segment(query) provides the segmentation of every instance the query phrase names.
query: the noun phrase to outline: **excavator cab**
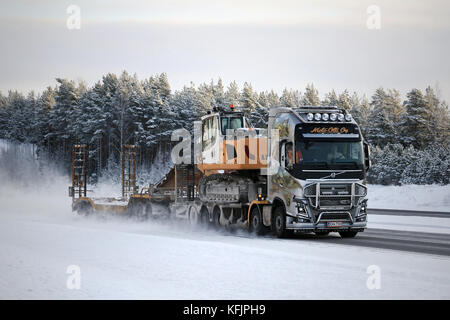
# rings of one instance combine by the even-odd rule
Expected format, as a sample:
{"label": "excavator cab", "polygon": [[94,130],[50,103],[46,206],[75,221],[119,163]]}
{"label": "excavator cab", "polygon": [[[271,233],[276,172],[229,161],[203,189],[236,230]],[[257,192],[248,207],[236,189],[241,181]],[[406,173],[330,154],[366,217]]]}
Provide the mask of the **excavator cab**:
{"label": "excavator cab", "polygon": [[[255,170],[263,168],[266,164],[259,161],[266,158],[267,153],[266,146],[267,142],[266,137],[262,137],[255,129],[251,127],[244,113],[235,109],[231,104],[230,109],[217,111],[209,114],[201,118],[202,124],[202,157],[198,165],[199,170],[207,174],[215,173],[219,170]],[[264,138],[264,142],[259,140]]]}

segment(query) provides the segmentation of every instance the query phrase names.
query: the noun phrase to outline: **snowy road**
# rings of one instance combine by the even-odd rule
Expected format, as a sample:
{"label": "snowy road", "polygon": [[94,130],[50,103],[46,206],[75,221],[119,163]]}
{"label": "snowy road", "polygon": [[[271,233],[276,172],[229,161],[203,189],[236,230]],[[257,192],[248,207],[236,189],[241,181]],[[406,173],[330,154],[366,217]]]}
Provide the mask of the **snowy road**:
{"label": "snowy road", "polygon": [[[218,232],[193,229],[183,222],[148,221],[143,223],[118,218],[80,217],[70,211],[70,199],[65,195],[68,179],[55,177],[47,187],[40,190],[12,188],[12,184],[0,189],[0,299],[259,299],[450,299],[450,260],[449,253],[450,219],[438,217],[385,215],[369,214],[369,229],[354,239],[342,239],[332,235],[324,237],[300,236],[282,240],[271,237],[253,237],[243,230],[235,233]],[[72,265],[79,266],[81,273],[81,289],[69,289],[67,268]],[[380,277],[380,289],[366,285],[372,275],[366,271],[378,268]]]}
{"label": "snowy road", "polygon": [[446,234],[415,232],[395,230],[377,229],[370,228],[363,233],[360,233],[356,239],[341,239],[340,237],[332,235],[318,239],[314,236],[305,235],[301,237],[304,238],[311,239],[311,241],[320,241],[326,243],[331,243],[343,245],[358,246],[376,248],[380,248],[421,253],[434,254],[446,256],[450,256],[450,235]]}
{"label": "snowy road", "polygon": [[[368,230],[354,239],[342,239],[332,236],[317,238],[302,236],[281,240],[269,236],[256,238],[243,231],[233,234],[193,229],[180,222],[149,221],[142,223],[111,217],[104,219],[79,217],[67,210],[66,201],[56,202],[51,206],[41,198],[23,202],[0,212],[0,298],[87,299],[130,299],[316,299],[359,299],[450,298],[450,279],[449,236],[438,233],[423,233],[389,230]],[[66,272],[69,265],[79,266],[81,271],[81,289],[67,289],[66,283],[69,276]],[[380,289],[369,289],[367,268],[374,265],[380,270]],[[14,202],[14,197],[8,200],[2,199],[2,205]]]}

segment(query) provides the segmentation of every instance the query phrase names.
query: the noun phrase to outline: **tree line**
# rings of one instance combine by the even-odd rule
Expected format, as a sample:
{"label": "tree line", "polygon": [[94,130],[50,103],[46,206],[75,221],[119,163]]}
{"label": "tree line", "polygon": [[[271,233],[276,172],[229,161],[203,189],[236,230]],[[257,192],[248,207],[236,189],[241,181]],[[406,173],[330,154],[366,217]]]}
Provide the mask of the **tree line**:
{"label": "tree line", "polygon": [[[48,87],[41,93],[31,92],[25,95],[17,90],[10,90],[6,95],[0,94],[0,139],[35,144],[39,156],[44,154],[70,168],[72,144],[88,144],[89,172],[98,176],[106,167],[120,163],[121,144],[136,144],[138,152],[138,165],[145,168],[152,165],[157,154],[164,154],[163,161],[168,161],[171,147],[170,137],[173,130],[182,127],[192,130],[193,122],[211,110],[235,104],[247,113],[252,124],[257,127],[266,127],[269,109],[278,106],[297,108],[306,105],[338,106],[349,111],[360,125],[365,138],[373,148],[373,169],[369,176],[369,182],[389,184],[412,183],[449,183],[450,116],[447,103],[441,99],[435,89],[429,86],[424,91],[415,88],[407,92],[405,101],[397,89],[378,88],[370,98],[348,90],[338,93],[334,90],[324,94],[321,99],[318,91],[313,84],[308,84],[303,92],[287,88],[280,94],[273,91],[255,91],[250,83],[244,83],[242,89],[233,81],[225,88],[221,80],[196,85],[191,83],[180,90],[172,92],[166,73],[141,80],[135,75],[124,72],[120,75],[108,74],[89,88],[85,83],[58,78],[56,87]],[[425,171],[432,165],[443,174],[421,175],[417,171]],[[414,171],[414,179],[408,175]],[[418,159],[424,163],[418,166]]]}

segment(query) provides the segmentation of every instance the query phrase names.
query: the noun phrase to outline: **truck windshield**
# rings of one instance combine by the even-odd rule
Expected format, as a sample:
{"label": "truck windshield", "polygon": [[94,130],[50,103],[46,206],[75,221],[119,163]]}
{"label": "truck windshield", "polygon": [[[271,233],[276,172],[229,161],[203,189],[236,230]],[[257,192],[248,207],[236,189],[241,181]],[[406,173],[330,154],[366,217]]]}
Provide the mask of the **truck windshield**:
{"label": "truck windshield", "polygon": [[242,117],[222,117],[221,120],[221,127],[222,135],[226,135],[226,130],[229,129],[236,129],[243,128],[243,121]]}
{"label": "truck windshield", "polygon": [[363,149],[361,141],[337,141],[297,141],[296,145],[295,162],[296,164],[311,167],[323,168],[324,166],[331,169],[339,169],[345,166],[346,168],[351,167],[360,168],[363,164]]}

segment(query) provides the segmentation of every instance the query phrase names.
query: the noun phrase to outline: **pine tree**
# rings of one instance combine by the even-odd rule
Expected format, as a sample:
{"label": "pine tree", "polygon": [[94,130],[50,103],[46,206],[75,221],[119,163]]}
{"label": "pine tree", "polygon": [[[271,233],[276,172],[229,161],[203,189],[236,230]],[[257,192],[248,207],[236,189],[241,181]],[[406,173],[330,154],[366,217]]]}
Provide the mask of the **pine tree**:
{"label": "pine tree", "polygon": [[388,95],[383,88],[378,88],[375,93],[372,97],[371,105],[371,109],[372,109],[368,118],[368,127],[366,131],[366,137],[369,142],[374,145],[382,146],[387,144],[391,142],[395,139],[395,125],[390,118],[387,106],[389,98]]}
{"label": "pine tree", "polygon": [[338,106],[339,104],[339,98],[334,89],[332,91],[326,94],[324,100],[322,101],[322,105],[327,106]]}
{"label": "pine tree", "polygon": [[253,91],[252,87],[249,83],[245,82],[241,96],[240,103],[241,110],[245,112],[248,115],[253,112],[258,108],[261,108],[257,100],[257,97]]}
{"label": "pine tree", "polygon": [[317,106],[320,105],[320,101],[318,91],[314,86],[312,83],[306,86],[305,92],[303,98],[303,105],[307,106],[309,105],[313,106]]}
{"label": "pine tree", "polygon": [[238,106],[240,102],[241,98],[239,87],[235,81],[234,81],[230,83],[225,94],[225,101],[227,106],[231,105],[232,104],[236,106]]}
{"label": "pine tree", "polygon": [[338,105],[339,107],[348,111],[350,111],[352,107],[351,102],[351,98],[347,90],[343,90],[345,91],[339,95]]}
{"label": "pine tree", "polygon": [[430,124],[429,119],[431,118],[431,114],[430,110],[427,106],[425,99],[421,91],[417,89],[413,89],[407,93],[407,99],[404,103],[406,107],[406,113],[402,117],[401,125],[403,134],[402,139],[405,144],[412,144],[415,148],[422,149],[428,145],[432,139],[430,129]]}

